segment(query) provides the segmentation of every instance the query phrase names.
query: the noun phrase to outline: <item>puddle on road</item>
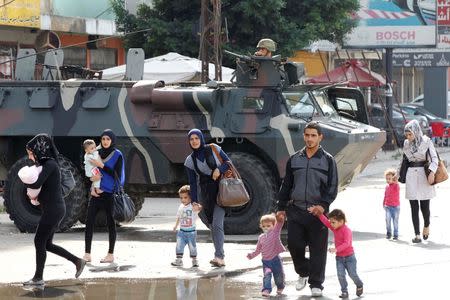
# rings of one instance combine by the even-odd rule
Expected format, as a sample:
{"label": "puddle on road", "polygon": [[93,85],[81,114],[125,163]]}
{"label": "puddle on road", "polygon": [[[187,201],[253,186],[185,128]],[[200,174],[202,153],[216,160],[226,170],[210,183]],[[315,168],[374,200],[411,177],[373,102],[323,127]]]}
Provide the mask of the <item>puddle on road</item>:
{"label": "puddle on road", "polygon": [[27,299],[44,299],[85,300],[107,299],[122,300],[146,300],[157,299],[168,300],[172,299],[181,300],[202,300],[249,299],[259,295],[259,287],[255,287],[249,288],[248,284],[238,283],[226,278],[222,275],[217,277],[207,278],[139,280],[129,279],[113,279],[74,281],[49,281],[42,290],[38,289],[28,290],[18,284],[0,285],[0,300]]}

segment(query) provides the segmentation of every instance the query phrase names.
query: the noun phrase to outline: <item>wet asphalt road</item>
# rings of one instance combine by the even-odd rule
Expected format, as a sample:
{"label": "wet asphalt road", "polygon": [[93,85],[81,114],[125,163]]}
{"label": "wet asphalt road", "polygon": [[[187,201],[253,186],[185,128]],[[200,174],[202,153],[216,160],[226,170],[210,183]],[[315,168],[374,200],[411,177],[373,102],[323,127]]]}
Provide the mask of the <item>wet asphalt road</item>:
{"label": "wet asphalt road", "polygon": [[[174,254],[173,216],[179,203],[176,199],[148,199],[140,217],[133,225],[119,229],[117,248],[117,260],[119,264],[135,266],[121,271],[90,272],[88,268],[78,280],[70,279],[73,275],[73,266],[54,255],[49,255],[45,272],[46,286],[44,290],[24,290],[20,282],[31,278],[34,267],[33,235],[19,233],[4,214],[0,216],[0,299],[197,299],[261,299],[260,294],[262,275],[259,258],[248,261],[244,255],[253,249],[257,236],[228,236],[225,246],[227,267],[213,270],[208,264],[212,251],[209,234],[203,225],[199,226],[199,250],[200,268],[196,270],[191,268],[186,256],[184,268],[176,268],[169,266]],[[437,197],[431,201],[431,231],[429,241],[419,244],[411,244],[412,228],[408,201],[403,198],[404,190],[402,185],[400,224],[400,241],[385,240],[384,212],[382,206],[384,187],[383,171],[388,167],[397,166],[398,162],[382,152],[347,189],[339,194],[331,208],[341,208],[347,213],[348,225],[353,229],[354,247],[358,262],[358,272],[365,285],[364,299],[446,299],[448,291],[447,275],[450,268],[450,236],[448,232],[448,223],[450,180],[437,186]],[[272,296],[271,299],[312,299],[308,287],[299,292],[294,289],[296,277],[288,251],[283,256],[287,285],[282,296]],[[339,299],[340,288],[336,275],[334,255],[328,254],[325,287],[322,299]],[[78,226],[69,233],[57,234],[55,238],[56,242],[81,255],[83,247],[83,226]],[[100,258],[107,245],[107,233],[96,233],[94,237],[94,259]],[[348,278],[350,299],[357,299],[353,283]],[[450,152],[446,149],[440,152],[445,159],[450,160]]]}

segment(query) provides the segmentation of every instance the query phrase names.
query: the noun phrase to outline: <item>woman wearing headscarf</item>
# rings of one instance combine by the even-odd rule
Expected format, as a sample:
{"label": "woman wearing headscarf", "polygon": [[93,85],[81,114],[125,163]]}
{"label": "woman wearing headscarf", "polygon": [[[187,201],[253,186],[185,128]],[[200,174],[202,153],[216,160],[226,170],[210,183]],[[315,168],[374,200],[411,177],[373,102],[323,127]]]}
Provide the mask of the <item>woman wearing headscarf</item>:
{"label": "woman wearing headscarf", "polygon": [[75,256],[60,246],[53,244],[53,236],[64,216],[66,211],[65,203],[63,199],[62,194],[60,167],[57,160],[58,151],[49,135],[45,134],[38,134],[26,144],[26,149],[29,159],[33,161],[37,166],[42,166],[42,170],[36,182],[32,184],[25,184],[29,188],[36,189],[41,188],[38,198],[41,205],[42,214],[37,228],[34,240],[36,255],[36,268],[35,273],[32,279],[24,283],[24,285],[44,285],[43,274],[46,259],[47,251],[65,258],[73,263],[76,267],[75,277],[78,278],[81,274],[84,268],[86,262],[82,259]]}
{"label": "woman wearing headscarf", "polygon": [[[210,261],[212,266],[221,267],[225,265],[224,260],[224,221],[225,211],[222,207],[218,206],[216,200],[218,192],[219,182],[220,176],[226,172],[230,166],[225,163],[231,161],[221,147],[215,144],[211,144],[216,150],[214,152],[210,145],[206,145],[203,134],[199,129],[191,129],[188,134],[188,142],[193,152],[185,160],[185,165],[189,180],[190,188],[190,195],[193,203],[200,203],[203,208],[202,212],[207,220],[208,226],[212,231],[212,237],[215,250],[215,258]],[[220,158],[215,153],[219,153]]]}
{"label": "woman wearing headscarf", "polygon": [[[412,120],[406,124],[404,129],[405,137],[403,151],[409,162],[409,167],[406,176],[406,193],[405,198],[409,200],[410,204],[415,236],[412,240],[413,243],[419,243],[422,241],[420,237],[419,205],[424,221],[422,236],[424,240],[428,240],[430,220],[430,199],[435,197],[435,188],[433,184],[436,171],[438,167],[438,158],[433,143],[430,138],[424,135],[417,120]],[[430,173],[427,178],[424,168],[426,161],[430,162],[429,167]]]}
{"label": "woman wearing headscarf", "polygon": [[[100,160],[91,160],[91,163],[100,169],[101,175],[96,175],[91,177],[91,181],[100,180],[100,188],[103,192],[97,195],[98,197],[92,196],[89,202],[87,215],[85,235],[85,254],[83,258],[87,261],[91,263],[91,247],[96,216],[99,210],[104,210],[106,214],[109,237],[109,247],[107,255],[99,261],[102,263],[112,263],[114,260],[114,250],[116,239],[116,230],[115,221],[113,217],[113,193],[118,188],[118,184],[123,186],[125,177],[124,168],[124,161],[122,153],[115,147],[116,141],[116,137],[112,130],[106,128],[101,135],[101,143],[99,151]],[[117,183],[116,177],[119,181]]]}

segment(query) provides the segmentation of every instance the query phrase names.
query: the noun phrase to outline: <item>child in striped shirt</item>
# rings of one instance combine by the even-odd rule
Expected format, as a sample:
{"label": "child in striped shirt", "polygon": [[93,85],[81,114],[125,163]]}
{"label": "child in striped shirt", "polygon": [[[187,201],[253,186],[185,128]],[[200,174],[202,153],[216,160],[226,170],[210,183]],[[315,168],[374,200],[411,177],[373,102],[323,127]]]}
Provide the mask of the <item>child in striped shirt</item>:
{"label": "child in striped shirt", "polygon": [[276,218],[274,215],[263,215],[260,220],[260,228],[264,231],[259,237],[255,251],[247,254],[247,259],[251,259],[262,253],[263,274],[264,274],[263,280],[262,297],[269,297],[272,290],[271,280],[273,275],[275,283],[277,287],[277,294],[281,295],[285,286],[285,277],[282,264],[282,261],[279,254],[287,250],[285,248],[282,244],[280,239],[280,235],[284,222],[284,217],[280,216]]}

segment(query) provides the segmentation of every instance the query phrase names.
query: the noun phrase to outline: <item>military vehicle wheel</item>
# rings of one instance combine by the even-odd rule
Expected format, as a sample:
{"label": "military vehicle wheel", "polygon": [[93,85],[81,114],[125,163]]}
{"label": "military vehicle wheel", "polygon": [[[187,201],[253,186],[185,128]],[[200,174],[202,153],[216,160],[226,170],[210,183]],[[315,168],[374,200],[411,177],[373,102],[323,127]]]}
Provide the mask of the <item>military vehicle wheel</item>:
{"label": "military vehicle wheel", "polygon": [[274,177],[266,166],[263,161],[250,154],[239,152],[233,152],[228,155],[238,169],[250,196],[250,201],[245,205],[241,207],[231,208],[226,208],[224,228],[226,234],[252,234],[259,232],[259,220],[261,216],[271,210],[275,198],[276,186]]}
{"label": "military vehicle wheel", "polygon": [[[27,157],[23,157],[14,164],[10,169],[7,176],[4,193],[4,202],[6,211],[9,215],[10,218],[21,232],[27,232],[32,233],[36,230],[41,214],[40,208],[32,205],[27,195],[25,186],[17,175],[19,170],[24,166],[31,164]],[[66,204],[66,214],[60,225],[60,231],[64,231],[68,229],[77,221],[77,217],[83,198],[83,191],[80,190],[82,177],[73,164],[68,160],[62,156],[59,157],[59,162],[62,168],[67,168],[71,170],[74,176],[76,183],[74,190],[64,199]]]}

